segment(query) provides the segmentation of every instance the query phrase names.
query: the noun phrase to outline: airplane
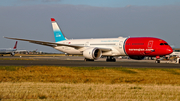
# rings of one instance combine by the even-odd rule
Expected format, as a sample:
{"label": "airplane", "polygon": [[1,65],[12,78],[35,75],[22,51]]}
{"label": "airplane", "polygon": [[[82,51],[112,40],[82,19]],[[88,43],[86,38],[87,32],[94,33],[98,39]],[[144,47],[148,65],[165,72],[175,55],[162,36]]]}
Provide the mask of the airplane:
{"label": "airplane", "polygon": [[19,50],[14,51],[20,53],[21,52],[29,54],[31,52],[37,52],[38,49],[34,50],[21,50],[17,49]]}
{"label": "airplane", "polygon": [[55,42],[40,41],[36,40],[22,39],[18,38],[4,37],[4,38],[16,40],[27,41],[31,43],[48,46],[52,47],[55,49],[68,54],[71,55],[76,55],[80,54],[84,56],[84,61],[93,61],[99,59],[102,55],[103,57],[107,57],[106,61],[109,62],[114,62],[117,60],[113,57],[120,56],[128,56],[132,59],[140,60],[147,56],[153,57],[154,55],[156,58],[156,63],[160,63],[160,56],[162,56],[170,54],[173,52],[172,48],[169,46],[167,42],[161,39],[152,37],[133,37],[125,38],[121,37],[115,38],[108,38],[88,39],[67,39],[58,25],[55,19],[51,17],[52,26],[54,34],[55,40]]}
{"label": "airplane", "polygon": [[180,52],[173,52],[169,55],[171,56],[175,56],[180,57]]}
{"label": "airplane", "polygon": [[3,56],[3,54],[11,54],[11,56],[14,56],[15,54],[16,49],[17,51],[16,47],[17,49],[17,40],[16,42],[13,49],[11,48],[1,48],[0,51],[1,56]]}

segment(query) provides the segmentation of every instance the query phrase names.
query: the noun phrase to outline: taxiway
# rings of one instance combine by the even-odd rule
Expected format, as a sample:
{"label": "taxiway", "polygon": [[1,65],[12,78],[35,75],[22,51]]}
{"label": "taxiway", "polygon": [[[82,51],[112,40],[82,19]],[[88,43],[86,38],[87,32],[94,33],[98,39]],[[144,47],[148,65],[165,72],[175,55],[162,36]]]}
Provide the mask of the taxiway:
{"label": "taxiway", "polygon": [[[74,56],[67,56],[49,57],[38,57],[40,56],[34,57],[30,56],[20,57],[14,56],[16,57],[10,57],[6,56],[8,57],[0,57],[0,66],[27,66],[44,65],[61,66],[65,66],[78,67],[76,66],[85,67],[124,67],[141,68],[180,68],[180,64],[168,63],[166,62],[168,61],[161,61],[163,62],[159,64],[155,63],[154,64],[154,60],[140,60],[122,59],[117,59],[117,61],[115,62],[106,62],[104,57],[98,60],[94,61],[89,61],[87,62],[83,61],[83,57],[79,56],[80,57]],[[25,59],[29,59],[30,60],[25,60]],[[11,59],[13,60],[10,60]],[[19,59],[21,60],[18,60]]]}

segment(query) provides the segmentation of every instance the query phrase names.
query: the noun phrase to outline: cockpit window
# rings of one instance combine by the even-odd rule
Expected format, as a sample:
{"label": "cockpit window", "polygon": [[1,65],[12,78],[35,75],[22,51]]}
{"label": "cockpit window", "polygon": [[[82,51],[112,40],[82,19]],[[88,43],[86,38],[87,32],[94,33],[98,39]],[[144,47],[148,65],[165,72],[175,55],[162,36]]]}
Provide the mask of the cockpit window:
{"label": "cockpit window", "polygon": [[163,43],[166,45],[168,45],[168,43]]}
{"label": "cockpit window", "polygon": [[160,43],[160,45],[168,45],[168,43]]}
{"label": "cockpit window", "polygon": [[160,45],[164,45],[164,43],[160,43]]}

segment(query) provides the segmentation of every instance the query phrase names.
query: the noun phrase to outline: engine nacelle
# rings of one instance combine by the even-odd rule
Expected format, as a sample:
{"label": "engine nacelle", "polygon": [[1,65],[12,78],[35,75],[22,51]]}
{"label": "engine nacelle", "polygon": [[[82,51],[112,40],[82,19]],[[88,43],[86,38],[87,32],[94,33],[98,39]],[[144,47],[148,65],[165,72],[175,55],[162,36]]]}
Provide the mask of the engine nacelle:
{"label": "engine nacelle", "polygon": [[144,56],[129,56],[131,59],[140,60],[144,59],[146,57]]}
{"label": "engine nacelle", "polygon": [[84,51],[83,52],[83,56],[88,59],[97,59],[101,57],[102,53],[102,51],[100,49],[96,48],[89,48]]}

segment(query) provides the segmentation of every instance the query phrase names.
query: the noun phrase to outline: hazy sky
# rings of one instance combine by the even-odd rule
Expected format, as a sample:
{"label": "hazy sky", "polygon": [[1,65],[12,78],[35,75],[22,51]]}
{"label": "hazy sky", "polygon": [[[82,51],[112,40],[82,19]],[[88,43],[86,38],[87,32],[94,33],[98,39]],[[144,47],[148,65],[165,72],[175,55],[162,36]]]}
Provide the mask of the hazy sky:
{"label": "hazy sky", "polygon": [[[70,39],[85,38],[113,38],[121,36],[125,37],[132,36],[138,37],[141,36],[157,37],[163,39],[173,46],[180,48],[180,0],[1,0],[0,7],[0,48],[11,48],[15,45],[15,40],[11,40],[3,38],[3,36],[22,38],[39,40],[48,41],[54,42],[54,38],[50,18],[54,17],[60,26],[66,37]],[[22,41],[18,41],[18,49],[22,49],[33,50],[38,49],[38,51],[53,52],[60,52],[50,47],[38,45]]]}
{"label": "hazy sky", "polygon": [[1,0],[1,1],[0,5],[3,6],[19,6],[36,5],[43,4],[47,5],[56,4],[63,4],[80,5],[87,5],[101,7],[124,7],[128,5],[143,6],[159,6],[168,5],[172,5],[180,3],[180,1],[178,0]]}

